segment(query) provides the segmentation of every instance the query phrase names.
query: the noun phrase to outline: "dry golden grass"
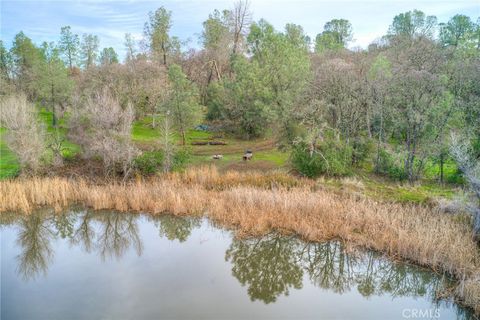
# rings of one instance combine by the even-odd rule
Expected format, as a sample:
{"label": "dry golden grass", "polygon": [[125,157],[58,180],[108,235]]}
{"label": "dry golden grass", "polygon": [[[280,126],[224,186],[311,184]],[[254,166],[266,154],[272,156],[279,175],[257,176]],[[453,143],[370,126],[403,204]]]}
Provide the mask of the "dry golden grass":
{"label": "dry golden grass", "polygon": [[238,186],[247,186],[265,188],[287,187],[308,186],[313,186],[312,180],[296,178],[281,171],[265,171],[267,172],[253,171],[240,172],[238,171],[228,171],[224,173],[220,173],[215,166],[207,166],[198,168],[191,168],[181,173],[173,173],[166,178],[175,183],[194,185],[200,185],[209,190],[222,190]]}
{"label": "dry golden grass", "polygon": [[315,188],[313,183],[295,178],[282,173],[242,173],[230,172],[222,175],[210,167],[143,181],[131,182],[125,184],[117,183],[95,184],[80,180],[71,180],[60,178],[34,178],[26,180],[20,179],[0,182],[0,212],[11,211],[21,211],[28,213],[40,206],[53,206],[59,210],[75,202],[81,203],[95,209],[111,209],[121,211],[139,211],[154,214],[169,212],[179,215],[203,215],[225,226],[235,229],[241,235],[260,235],[274,230],[298,235],[308,241],[321,241],[336,238],[361,246],[384,252],[395,258],[407,259],[436,270],[449,272],[461,281],[456,291],[457,297],[480,312],[480,255],[476,244],[472,239],[468,224],[424,206],[383,203],[349,193],[336,193],[326,190]]}

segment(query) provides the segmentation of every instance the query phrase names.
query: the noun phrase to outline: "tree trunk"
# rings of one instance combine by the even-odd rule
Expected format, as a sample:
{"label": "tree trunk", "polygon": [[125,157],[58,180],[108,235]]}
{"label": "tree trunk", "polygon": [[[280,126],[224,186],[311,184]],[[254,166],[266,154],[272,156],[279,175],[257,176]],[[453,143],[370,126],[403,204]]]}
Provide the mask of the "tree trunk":
{"label": "tree trunk", "polygon": [[409,137],[407,143],[407,156],[405,162],[405,172],[408,178],[409,182],[411,182],[411,183],[415,180],[414,177],[414,172],[413,168],[414,166],[415,154],[413,144]]}
{"label": "tree trunk", "polygon": [[182,134],[181,132],[182,138],[182,145],[185,146],[186,144],[186,137],[185,130],[182,130]]}
{"label": "tree trunk", "polygon": [[54,92],[54,86],[52,82],[51,87],[51,94],[52,112],[52,125],[54,128],[57,127],[57,122],[55,109]]}
{"label": "tree trunk", "polygon": [[165,44],[163,42],[162,44],[161,48],[162,46],[163,60],[163,65],[165,65],[166,67],[167,63],[166,52]]}
{"label": "tree trunk", "polygon": [[235,35],[234,39],[234,43],[232,53],[233,56],[235,56],[237,52],[237,47],[238,39],[236,35]]}
{"label": "tree trunk", "polygon": [[378,140],[377,146],[377,150],[376,161],[375,170],[378,174],[379,170],[380,158],[380,148],[383,141],[383,105],[381,110],[380,117],[380,126]]}
{"label": "tree trunk", "polygon": [[69,66],[71,72],[73,67],[72,60],[72,53],[70,49],[69,50],[68,52]]}
{"label": "tree trunk", "polygon": [[217,80],[220,81],[221,81],[221,74],[219,70],[218,66],[216,62],[216,60],[213,60],[214,67],[217,75]]}
{"label": "tree trunk", "polygon": [[444,154],[445,153],[441,152],[440,157],[440,183],[443,184],[444,180]]}

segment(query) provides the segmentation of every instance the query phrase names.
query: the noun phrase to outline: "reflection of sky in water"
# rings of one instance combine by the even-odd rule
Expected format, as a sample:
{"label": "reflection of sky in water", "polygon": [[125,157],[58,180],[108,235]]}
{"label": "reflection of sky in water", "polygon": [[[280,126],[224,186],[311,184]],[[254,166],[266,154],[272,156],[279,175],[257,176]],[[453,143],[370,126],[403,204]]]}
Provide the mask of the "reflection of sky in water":
{"label": "reflection of sky in water", "polygon": [[307,244],[295,239],[269,235],[261,239],[233,240],[230,233],[216,228],[204,221],[177,218],[169,216],[155,217],[127,214],[82,212],[65,216],[35,215],[4,225],[1,230],[1,319],[151,319],[158,318],[227,319],[276,318],[301,319],[401,319],[403,309],[440,309],[440,319],[468,318],[457,307],[444,302],[437,306],[431,303],[435,288],[442,285],[441,277],[411,267],[394,264],[372,253],[345,254],[340,243]]}

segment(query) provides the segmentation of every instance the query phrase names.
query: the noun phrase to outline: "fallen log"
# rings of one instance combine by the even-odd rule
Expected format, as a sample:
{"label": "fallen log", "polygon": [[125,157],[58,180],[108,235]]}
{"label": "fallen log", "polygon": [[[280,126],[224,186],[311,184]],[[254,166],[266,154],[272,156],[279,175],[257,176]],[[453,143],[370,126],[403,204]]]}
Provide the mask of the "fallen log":
{"label": "fallen log", "polygon": [[221,141],[209,141],[209,145],[225,145],[228,143]]}
{"label": "fallen log", "polygon": [[221,141],[194,141],[190,143],[192,144],[190,145],[225,145],[228,143]]}

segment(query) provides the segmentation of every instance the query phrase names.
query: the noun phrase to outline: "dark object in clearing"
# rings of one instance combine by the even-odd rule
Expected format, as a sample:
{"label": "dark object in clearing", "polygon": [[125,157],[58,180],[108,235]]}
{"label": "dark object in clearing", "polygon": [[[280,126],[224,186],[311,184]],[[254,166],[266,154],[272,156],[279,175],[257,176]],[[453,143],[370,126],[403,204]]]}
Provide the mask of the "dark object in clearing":
{"label": "dark object in clearing", "polygon": [[251,150],[246,150],[246,151],[243,156],[243,159],[244,161],[251,160],[253,156],[253,154]]}
{"label": "dark object in clearing", "polygon": [[190,145],[225,145],[228,143],[221,141],[194,141],[190,143],[192,144]]}
{"label": "dark object in clearing", "polygon": [[197,126],[196,125],[195,130],[202,131],[207,131],[209,130],[209,126],[204,124],[202,124]]}

